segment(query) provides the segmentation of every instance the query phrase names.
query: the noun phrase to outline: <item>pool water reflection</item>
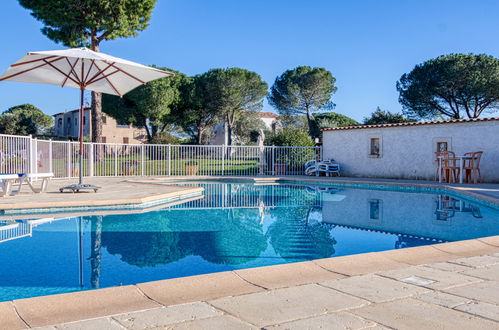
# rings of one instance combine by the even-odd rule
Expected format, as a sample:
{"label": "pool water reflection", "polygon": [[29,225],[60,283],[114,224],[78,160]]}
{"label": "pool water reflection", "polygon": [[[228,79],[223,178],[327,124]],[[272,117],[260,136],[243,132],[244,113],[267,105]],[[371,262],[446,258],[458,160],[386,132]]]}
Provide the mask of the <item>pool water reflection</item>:
{"label": "pool water reflection", "polygon": [[57,293],[84,290],[229,270],[400,248],[487,236],[499,235],[499,211],[458,198],[439,194],[297,185],[260,185],[248,183],[190,183],[206,188],[206,198],[156,211],[138,214],[75,217],[63,219],[1,222],[0,230],[0,301]]}

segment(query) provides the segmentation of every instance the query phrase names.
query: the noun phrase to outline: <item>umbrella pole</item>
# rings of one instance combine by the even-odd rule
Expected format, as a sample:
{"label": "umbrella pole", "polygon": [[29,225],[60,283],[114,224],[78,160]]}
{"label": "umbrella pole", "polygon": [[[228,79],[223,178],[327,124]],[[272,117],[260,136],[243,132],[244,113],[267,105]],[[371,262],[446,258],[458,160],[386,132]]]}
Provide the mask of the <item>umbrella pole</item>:
{"label": "umbrella pole", "polygon": [[84,129],[83,129],[84,107],[84,88],[81,88],[81,93],[80,97],[81,103],[79,114],[79,184],[82,185],[83,183],[83,133]]}

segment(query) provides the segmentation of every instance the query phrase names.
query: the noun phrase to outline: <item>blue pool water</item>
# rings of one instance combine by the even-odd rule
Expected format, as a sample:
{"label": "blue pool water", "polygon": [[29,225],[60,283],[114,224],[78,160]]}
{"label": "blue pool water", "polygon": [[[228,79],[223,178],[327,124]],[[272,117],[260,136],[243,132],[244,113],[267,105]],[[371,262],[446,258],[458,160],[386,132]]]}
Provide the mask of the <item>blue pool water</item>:
{"label": "blue pool water", "polygon": [[499,235],[499,210],[460,197],[450,196],[440,192],[408,192],[385,189],[358,189],[342,187],[282,184],[278,185],[259,185],[251,183],[198,182],[189,184],[206,188],[206,197],[188,203],[145,213],[60,218],[56,215],[52,222],[36,220],[43,215],[38,215],[31,220],[0,221],[0,301],[51,294],[131,284],[149,281],[230,270],[401,248],[495,235]]}

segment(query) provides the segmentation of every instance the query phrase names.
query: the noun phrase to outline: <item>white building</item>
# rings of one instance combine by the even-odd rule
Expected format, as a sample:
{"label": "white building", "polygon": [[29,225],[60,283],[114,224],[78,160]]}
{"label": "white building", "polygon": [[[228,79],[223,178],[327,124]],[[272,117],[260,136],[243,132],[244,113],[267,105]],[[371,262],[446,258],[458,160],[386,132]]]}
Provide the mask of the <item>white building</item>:
{"label": "white building", "polygon": [[[210,141],[210,145],[228,145],[228,136],[225,122],[222,122],[215,126],[214,130],[214,134]],[[257,112],[260,119],[265,125],[267,128],[273,132],[277,129],[277,119],[278,115],[274,113],[270,112]]]}
{"label": "white building", "polygon": [[434,179],[436,166],[435,151],[440,150],[449,150],[455,152],[457,156],[468,152],[483,151],[480,167],[484,182],[499,182],[499,117],[487,118],[467,119],[375,125],[354,126],[323,129],[323,159],[335,159],[342,165],[342,174],[349,176],[411,179],[423,179],[430,180]]}

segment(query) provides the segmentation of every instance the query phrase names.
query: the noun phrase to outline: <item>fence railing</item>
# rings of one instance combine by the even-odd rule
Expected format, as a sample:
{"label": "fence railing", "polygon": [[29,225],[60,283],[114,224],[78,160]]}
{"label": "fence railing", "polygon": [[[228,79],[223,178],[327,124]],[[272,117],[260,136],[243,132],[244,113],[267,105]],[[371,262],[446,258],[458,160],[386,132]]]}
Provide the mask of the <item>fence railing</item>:
{"label": "fence railing", "polygon": [[[84,143],[84,157],[82,169],[84,176],[183,176],[187,175],[210,176],[300,175],[304,174],[304,164],[311,159],[321,159],[321,147],[238,146],[212,145],[163,145],[141,144]],[[22,136],[0,135],[0,173],[36,173],[53,172],[56,177],[64,178],[77,177],[79,173],[79,142],[43,140]]]}

